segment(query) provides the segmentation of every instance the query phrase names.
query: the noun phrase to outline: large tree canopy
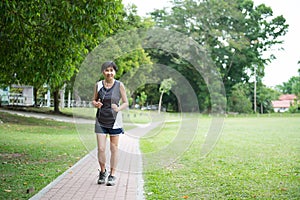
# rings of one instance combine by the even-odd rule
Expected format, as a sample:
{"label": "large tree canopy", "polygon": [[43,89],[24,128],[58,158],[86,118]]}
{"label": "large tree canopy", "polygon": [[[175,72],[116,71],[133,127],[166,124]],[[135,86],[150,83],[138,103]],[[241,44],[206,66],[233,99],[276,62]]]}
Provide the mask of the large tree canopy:
{"label": "large tree canopy", "polygon": [[[189,0],[174,0],[173,5],[170,11],[162,10],[156,10],[151,14],[158,26],[177,31],[189,36],[208,51],[210,56],[221,75],[228,95],[231,95],[231,89],[235,84],[248,82],[255,69],[259,81],[264,75],[264,65],[274,57],[266,58],[263,57],[263,53],[274,45],[282,43],[281,37],[286,34],[288,26],[283,16],[274,17],[271,8],[263,4],[255,6],[252,0],[230,0],[226,1],[210,0],[201,1]],[[203,104],[200,106],[208,107],[209,103],[207,91],[204,80],[207,77],[200,78],[194,75],[197,74],[193,67],[175,55],[167,55],[152,51],[150,55],[157,58],[159,62],[166,63],[170,66],[172,65],[179,71],[188,78],[194,88],[198,93],[199,100]],[[175,57],[178,62],[173,62]]]}
{"label": "large tree canopy", "polygon": [[[104,0],[78,1],[39,1],[38,3],[34,0],[18,1],[14,0],[12,1],[0,1],[0,8],[1,21],[0,28],[0,43],[1,47],[0,54],[1,84],[6,84],[19,83],[32,85],[37,88],[44,84],[48,85],[54,93],[56,99],[59,90],[65,82],[71,78],[76,70],[76,68],[83,59],[87,52],[92,49],[105,37],[115,31],[121,23],[123,19],[123,6],[121,1]],[[58,109],[57,100],[54,108]]]}
{"label": "large tree canopy", "polygon": [[116,75],[116,78],[121,80],[126,86],[127,95],[132,97],[134,101],[137,91],[138,93],[136,86],[143,86],[145,82],[145,78],[143,73],[138,73],[142,70],[146,70],[146,72],[151,72],[152,67],[150,58],[143,48],[141,43],[142,38],[138,30],[140,28],[144,30],[154,25],[153,22],[148,19],[143,20],[142,18],[137,15],[135,6],[127,8],[123,14],[123,23],[118,26],[118,31],[101,41],[101,43],[88,54],[80,66],[80,69],[75,78],[72,85],[77,98],[88,101],[92,99],[93,93],[92,87],[93,88],[96,81],[103,78],[100,70],[103,62],[109,60],[114,60],[118,67],[118,71]]}

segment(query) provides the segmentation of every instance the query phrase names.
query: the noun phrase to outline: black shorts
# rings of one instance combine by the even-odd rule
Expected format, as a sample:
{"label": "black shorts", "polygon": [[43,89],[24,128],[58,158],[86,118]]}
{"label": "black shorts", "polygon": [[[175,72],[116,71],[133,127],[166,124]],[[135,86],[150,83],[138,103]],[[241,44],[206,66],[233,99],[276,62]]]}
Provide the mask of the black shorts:
{"label": "black shorts", "polygon": [[96,119],[95,128],[95,133],[98,134],[104,134],[115,135],[124,134],[124,132],[123,128],[119,128],[115,129],[111,128],[107,128],[102,126],[98,123],[97,124],[97,120]]}

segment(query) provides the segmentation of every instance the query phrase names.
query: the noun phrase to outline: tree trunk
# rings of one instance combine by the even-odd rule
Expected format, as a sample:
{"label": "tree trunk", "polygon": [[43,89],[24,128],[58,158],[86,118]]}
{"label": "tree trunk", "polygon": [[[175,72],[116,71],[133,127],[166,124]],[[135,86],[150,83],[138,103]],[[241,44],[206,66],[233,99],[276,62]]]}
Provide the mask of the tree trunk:
{"label": "tree trunk", "polygon": [[132,104],[132,108],[135,108],[136,102],[136,93],[133,93],[132,98],[133,99]]}
{"label": "tree trunk", "polygon": [[65,107],[65,90],[66,84],[63,85],[65,86],[61,87],[63,88],[59,90],[60,98],[60,107],[63,108]]}
{"label": "tree trunk", "polygon": [[56,88],[54,92],[53,91],[54,106],[54,113],[60,113],[59,108],[59,92]]}
{"label": "tree trunk", "polygon": [[37,97],[37,91],[38,91],[36,87],[33,88],[34,102],[34,107],[38,107],[37,102],[38,104]]}
{"label": "tree trunk", "polygon": [[158,109],[158,113],[160,113],[161,107],[162,102],[163,92],[161,92],[159,103]]}

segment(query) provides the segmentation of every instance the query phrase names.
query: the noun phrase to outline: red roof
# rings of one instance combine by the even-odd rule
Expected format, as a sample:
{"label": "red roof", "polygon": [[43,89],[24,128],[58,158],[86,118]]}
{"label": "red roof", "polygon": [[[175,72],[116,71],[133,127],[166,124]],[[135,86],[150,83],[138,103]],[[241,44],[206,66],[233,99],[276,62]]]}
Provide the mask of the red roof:
{"label": "red roof", "polygon": [[288,100],[292,101],[298,97],[294,94],[284,94],[280,96],[279,99],[280,100]]}
{"label": "red roof", "polygon": [[278,101],[279,100],[275,101],[272,101],[272,104],[273,108],[289,108],[291,105],[291,101],[289,100],[284,100]]}

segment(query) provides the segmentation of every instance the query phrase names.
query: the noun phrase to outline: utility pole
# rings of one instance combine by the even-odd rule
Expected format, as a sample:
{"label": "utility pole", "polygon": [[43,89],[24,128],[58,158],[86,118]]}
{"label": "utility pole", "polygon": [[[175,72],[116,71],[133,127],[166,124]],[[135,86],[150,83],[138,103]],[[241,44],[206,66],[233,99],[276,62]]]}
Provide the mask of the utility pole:
{"label": "utility pole", "polygon": [[256,70],[257,66],[255,63],[254,68],[254,113],[256,113],[256,108],[257,110],[256,106],[257,108],[256,99],[256,83],[257,85],[256,80]]}

